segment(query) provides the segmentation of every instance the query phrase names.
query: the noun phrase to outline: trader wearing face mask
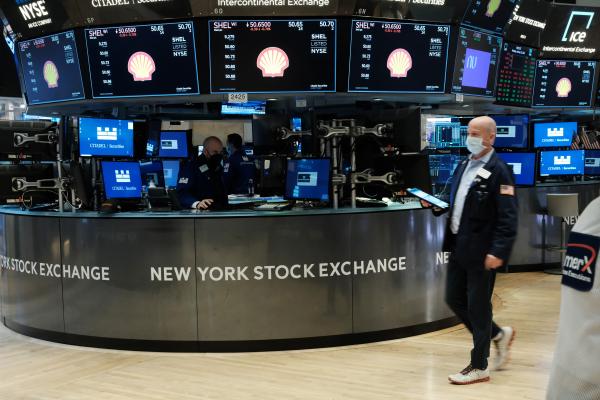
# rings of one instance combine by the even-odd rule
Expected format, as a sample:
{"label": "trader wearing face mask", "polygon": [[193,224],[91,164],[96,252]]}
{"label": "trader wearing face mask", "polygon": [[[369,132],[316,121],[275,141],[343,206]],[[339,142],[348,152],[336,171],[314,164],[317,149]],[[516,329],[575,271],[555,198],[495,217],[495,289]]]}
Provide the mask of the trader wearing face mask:
{"label": "trader wearing face mask", "polygon": [[206,139],[203,144],[204,150],[197,160],[188,162],[181,170],[178,178],[177,193],[182,207],[186,208],[206,210],[208,209],[215,210],[225,209],[227,206],[227,196],[223,180],[222,154],[223,148],[223,144],[219,138],[212,136]]}
{"label": "trader wearing face mask", "polygon": [[[488,362],[490,343],[495,343],[496,355],[493,370],[502,369],[507,362],[515,331],[512,327],[500,327],[493,321],[491,300],[495,279],[495,269],[507,264],[517,232],[518,207],[513,174],[510,168],[497,155],[492,146],[496,136],[496,125],[494,120],[488,117],[473,118],[468,127],[467,148],[471,154],[468,159],[460,163],[453,174],[449,213],[444,241],[443,250],[451,253],[447,274],[446,303],[472,334],[473,340],[470,363],[464,370],[448,377],[452,384],[469,384],[490,380]],[[434,210],[435,215],[441,215],[441,209]]]}

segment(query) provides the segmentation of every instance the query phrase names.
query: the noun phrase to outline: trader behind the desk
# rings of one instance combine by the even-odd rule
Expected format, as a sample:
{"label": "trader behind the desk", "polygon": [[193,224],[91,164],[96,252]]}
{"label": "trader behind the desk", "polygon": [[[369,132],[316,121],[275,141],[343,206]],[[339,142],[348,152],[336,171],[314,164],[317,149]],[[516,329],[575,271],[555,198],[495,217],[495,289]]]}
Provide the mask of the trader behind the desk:
{"label": "trader behind the desk", "polygon": [[226,190],[223,181],[222,153],[223,149],[223,144],[219,138],[212,136],[205,139],[203,153],[195,160],[188,161],[181,169],[179,176],[177,188],[177,192],[181,206],[184,208],[207,210],[207,209],[216,210],[225,209],[228,205]]}
{"label": "trader behind the desk", "polygon": [[241,136],[235,132],[227,136],[227,149],[229,156],[224,165],[224,180],[228,194],[245,194],[249,192],[249,185],[255,177],[255,167],[253,158],[245,154],[242,148],[243,140]]}

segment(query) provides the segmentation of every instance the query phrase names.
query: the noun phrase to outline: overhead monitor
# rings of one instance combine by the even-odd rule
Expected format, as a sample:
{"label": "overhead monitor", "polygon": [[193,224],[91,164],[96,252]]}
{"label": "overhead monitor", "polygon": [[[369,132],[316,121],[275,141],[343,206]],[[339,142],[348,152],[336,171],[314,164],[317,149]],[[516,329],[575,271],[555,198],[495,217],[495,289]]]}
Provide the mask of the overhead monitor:
{"label": "overhead monitor", "polygon": [[463,24],[492,32],[498,34],[502,33],[511,16],[516,6],[521,0],[472,0],[466,11],[463,20]]}
{"label": "overhead monitor", "polygon": [[166,188],[173,188],[177,186],[178,181],[178,177],[180,166],[180,160],[162,160],[163,170],[163,174]]}
{"label": "overhead monitor", "polygon": [[585,156],[583,150],[569,150],[567,151],[544,151],[540,152],[540,176],[546,177],[549,176],[574,175],[584,175]]}
{"label": "overhead monitor", "polygon": [[28,103],[33,105],[47,103],[81,99],[85,98],[78,54],[74,31],[66,32],[30,40],[23,41],[18,43],[19,56],[22,69],[22,76],[27,96]]}
{"label": "overhead monitor", "polygon": [[491,35],[461,27],[459,30],[459,38],[454,69],[452,91],[456,93],[461,93],[478,96],[493,97],[497,70],[500,57],[502,42],[502,37]]}
{"label": "overhead monitor", "polygon": [[134,121],[130,120],[104,119],[87,118],[79,118],[79,142],[80,156],[85,157],[134,157],[133,132]]}
{"label": "overhead monitor", "polygon": [[100,25],[124,23],[136,23],[150,21],[158,21],[166,19],[183,18],[187,18],[191,17],[190,1],[186,0],[136,0],[120,1],[78,0],[78,5],[86,25]]}
{"label": "overhead monitor", "polygon": [[466,137],[466,132],[461,129],[461,122],[457,117],[445,116],[426,116],[425,130],[426,140],[429,148],[439,149],[458,148],[465,147]]}
{"label": "overhead monitor", "polygon": [[567,147],[571,146],[574,136],[577,134],[578,126],[577,122],[554,122],[550,123],[534,123],[534,148],[557,147]]}
{"label": "overhead monitor", "polygon": [[140,171],[142,182],[142,186],[151,187],[165,187],[165,182],[163,168],[163,163],[160,161],[148,161],[146,162],[140,162]]}
{"label": "overhead monitor", "polygon": [[515,183],[518,185],[530,186],[535,184],[535,169],[536,153],[498,153],[498,156],[507,163],[512,170],[515,179]]}
{"label": "overhead monitor", "polygon": [[456,22],[463,17],[466,8],[470,0],[418,1],[377,0],[376,0],[356,0],[354,11],[353,15],[360,16],[379,17],[400,20],[406,19],[411,20],[438,22]]}
{"label": "overhead monitor", "polygon": [[188,158],[188,135],[187,131],[162,131],[160,135],[159,157],[172,158]]}
{"label": "overhead monitor", "polygon": [[584,171],[585,175],[600,176],[600,150],[585,150],[585,162]]}
{"label": "overhead monitor", "polygon": [[553,107],[557,108],[578,107],[591,107],[593,92],[595,84],[596,67],[597,63],[593,61],[540,60],[537,60],[536,75],[534,87],[533,107]]}
{"label": "overhead monitor", "polygon": [[497,127],[496,137],[494,146],[498,148],[528,148],[529,115],[492,115],[492,117],[496,123]]}
{"label": "overhead monitor", "polygon": [[53,33],[69,29],[82,23],[77,1],[78,0],[0,0],[0,6],[7,19],[17,40],[21,40]]}
{"label": "overhead monitor", "polygon": [[496,102],[502,104],[514,106],[530,107],[532,101],[538,51],[532,48],[505,42],[503,45],[503,49],[500,61],[496,87]]}
{"label": "overhead monitor", "polygon": [[217,20],[209,21],[210,45],[210,85],[212,93],[244,92],[251,93],[296,92],[334,92],[336,88],[336,21],[329,19],[319,20]]}
{"label": "overhead monitor", "polygon": [[289,159],[287,165],[286,181],[285,188],[286,186],[285,197],[288,199],[301,200],[312,200],[316,201],[329,202],[330,198],[331,164],[331,159],[303,158],[301,159]]}
{"label": "overhead monitor", "polygon": [[192,0],[190,2],[194,16],[202,17],[207,15],[221,17],[225,16],[229,17],[233,16],[238,17],[263,17],[269,15],[276,15],[282,17],[313,16],[320,17],[327,15],[334,15],[338,13],[338,8],[351,7],[343,0],[295,0],[291,1],[275,0]]}
{"label": "overhead monitor", "polygon": [[411,93],[445,93],[446,77],[450,29],[450,25],[438,25],[380,21],[353,20],[352,25],[349,79],[349,91]]}
{"label": "overhead monitor", "polygon": [[245,103],[223,103],[221,107],[221,114],[228,115],[266,115],[266,101],[249,101]]}
{"label": "overhead monitor", "polygon": [[521,2],[515,9],[505,29],[505,36],[506,40],[538,48],[540,47],[540,35],[545,30],[551,7],[550,3],[546,0],[527,0]]}
{"label": "overhead monitor", "polygon": [[142,183],[140,165],[138,162],[117,162],[103,161],[101,164],[105,194],[107,199],[116,199],[141,198]]}
{"label": "overhead monitor", "polygon": [[90,29],[85,30],[93,98],[137,97],[195,95],[199,93],[199,87],[193,22],[183,22],[125,26]]}
{"label": "overhead monitor", "polygon": [[600,10],[595,7],[584,7],[554,4],[551,9],[547,24],[550,29],[544,29],[541,38],[541,48],[544,58],[550,58],[554,57],[564,59],[598,59],[600,56]]}

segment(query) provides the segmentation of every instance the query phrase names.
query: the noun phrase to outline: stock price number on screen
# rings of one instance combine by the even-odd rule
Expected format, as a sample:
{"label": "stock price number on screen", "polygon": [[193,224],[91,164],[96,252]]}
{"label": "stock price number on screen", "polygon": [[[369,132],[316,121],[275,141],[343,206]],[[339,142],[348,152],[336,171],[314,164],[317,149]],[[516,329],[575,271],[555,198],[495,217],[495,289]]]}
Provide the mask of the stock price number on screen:
{"label": "stock price number on screen", "polygon": [[164,26],[162,25],[151,25],[151,32],[157,32],[161,34],[162,35],[164,35]]}
{"label": "stock price number on screen", "polygon": [[115,29],[115,34],[116,34],[122,37],[135,37],[137,33],[137,29],[134,27],[120,27]]}
{"label": "stock price number on screen", "polygon": [[177,25],[178,29],[178,30],[182,30],[187,31],[191,33],[192,31],[192,23],[180,23]]}
{"label": "stock price number on screen", "polygon": [[331,20],[323,20],[325,21],[320,21],[320,25],[318,25],[322,28],[329,28],[334,29],[335,27],[335,21]]}
{"label": "stock price number on screen", "polygon": [[289,21],[288,23],[288,27],[297,29],[300,31],[304,30],[303,29],[303,21]]}
{"label": "stock price number on screen", "polygon": [[250,21],[246,23],[246,27],[252,29],[270,29],[272,24],[268,21]]}

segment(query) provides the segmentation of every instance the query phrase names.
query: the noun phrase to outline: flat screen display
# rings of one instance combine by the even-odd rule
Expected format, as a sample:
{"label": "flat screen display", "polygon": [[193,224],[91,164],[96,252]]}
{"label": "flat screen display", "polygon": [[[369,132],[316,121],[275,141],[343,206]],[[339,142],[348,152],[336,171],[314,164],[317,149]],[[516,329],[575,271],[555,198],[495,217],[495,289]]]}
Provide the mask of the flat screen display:
{"label": "flat screen display", "polygon": [[336,20],[229,20],[209,21],[210,45],[211,93],[243,92],[254,93],[291,92],[334,92],[336,88]]}
{"label": "flat screen display", "polygon": [[463,28],[459,28],[459,39],[454,69],[454,73],[452,91],[456,93],[461,93],[479,96],[493,97],[496,78],[502,43],[502,37],[491,35]]}
{"label": "flat screen display", "polygon": [[245,103],[223,103],[221,109],[221,114],[230,115],[266,115],[266,101],[250,101]]}
{"label": "flat screen display", "polygon": [[77,0],[0,0],[0,6],[7,19],[16,38],[20,40],[49,34],[69,29],[81,23],[81,18],[78,7]]}
{"label": "flat screen display", "polygon": [[509,22],[505,29],[505,36],[506,40],[538,48],[540,47],[540,36],[546,27],[547,20],[550,12],[550,3],[546,0],[526,0],[517,5]]}
{"label": "flat screen display", "polygon": [[583,60],[598,59],[600,55],[600,12],[598,8],[561,5],[553,4],[547,23],[548,29],[544,29],[541,35],[541,48],[544,58],[553,58],[551,57]]}
{"label": "flat screen display", "polygon": [[458,148],[465,147],[467,133],[461,128],[461,124],[458,118],[454,117],[433,117],[428,119],[426,127],[426,132],[428,147],[438,149]]}
{"label": "flat screen display", "polygon": [[600,150],[585,150],[585,160],[584,173],[587,175],[600,175]]}
{"label": "flat screen display", "polygon": [[446,76],[450,29],[450,25],[438,25],[377,21],[353,20],[352,27],[349,84],[349,91],[395,92],[400,93],[444,93],[446,85]]}
{"label": "flat screen display", "polygon": [[500,61],[496,87],[496,100],[498,103],[515,106],[530,107],[532,101],[538,51],[532,48],[505,42],[503,45],[503,49]]}
{"label": "flat screen display", "polygon": [[441,190],[445,185],[448,192],[450,188],[450,180],[456,168],[466,157],[458,154],[433,154],[429,156],[429,165],[432,183],[437,186],[441,186]]}
{"label": "flat screen display", "polygon": [[129,120],[80,118],[79,123],[79,140],[80,156],[85,157],[97,156],[98,157],[133,157],[134,153],[133,138],[133,121]]}
{"label": "flat screen display", "polygon": [[167,188],[176,187],[178,182],[178,177],[180,165],[180,160],[163,160],[162,162],[165,185]]}
{"label": "flat screen display", "polygon": [[498,153],[498,156],[507,163],[507,165],[511,168],[517,185],[525,185],[532,186],[535,182],[535,169],[536,153]]}
{"label": "flat screen display", "polygon": [[536,75],[534,87],[534,97],[532,107],[591,107],[596,71],[596,61],[537,60]]}
{"label": "flat screen display", "polygon": [[406,0],[401,1],[393,0],[356,0],[354,11],[354,15],[359,16],[380,17],[400,20],[402,19],[437,22],[456,22],[463,17],[466,8],[471,0],[444,0],[438,1]]}
{"label": "flat screen display", "polygon": [[179,22],[148,25],[138,25],[91,29],[85,30],[93,98],[109,98],[120,97],[193,95],[199,93],[198,77],[193,22]]}
{"label": "flat screen display", "polygon": [[162,131],[160,135],[159,157],[172,158],[188,158],[188,150],[187,131]]}
{"label": "flat screen display", "polygon": [[289,199],[308,200],[313,200],[327,202],[329,201],[330,173],[330,159],[317,159],[305,158],[303,159],[292,159],[288,160],[287,168],[285,197]]}
{"label": "flat screen display", "polygon": [[577,134],[578,126],[576,122],[555,122],[551,123],[538,123],[534,124],[534,147],[538,148],[551,147],[567,147],[571,146],[574,136]]}
{"label": "flat screen display", "polygon": [[490,116],[495,120],[497,127],[496,139],[494,145],[496,148],[528,148],[528,143],[529,115],[494,115]]}
{"label": "flat screen display", "polygon": [[21,63],[23,80],[29,104],[40,104],[81,99],[85,98],[77,48],[73,30],[45,37],[24,41],[18,43],[19,55]]}
{"label": "flat screen display", "polygon": [[138,162],[114,162],[104,161],[101,163],[105,193],[107,199],[116,199],[141,198],[141,193],[142,183],[140,165]]}
{"label": "flat screen display", "polygon": [[544,151],[540,152],[540,176],[571,175],[582,175],[584,172],[584,162],[585,158],[583,150],[571,150],[567,151]]}
{"label": "flat screen display", "polygon": [[475,27],[496,33],[501,34],[509,20],[516,6],[521,0],[471,0],[470,4],[467,8],[465,15],[463,19],[463,24]]}
{"label": "flat screen display", "polygon": [[142,185],[148,187],[164,187],[163,165],[161,161],[150,161],[148,162],[140,162],[140,170],[142,181]]}
{"label": "flat screen display", "polygon": [[86,25],[118,24],[119,23],[136,23],[148,21],[159,21],[164,19],[183,18],[191,17],[191,10],[189,0],[155,0],[151,1],[145,0],[110,1],[88,0],[78,0],[78,5]]}

